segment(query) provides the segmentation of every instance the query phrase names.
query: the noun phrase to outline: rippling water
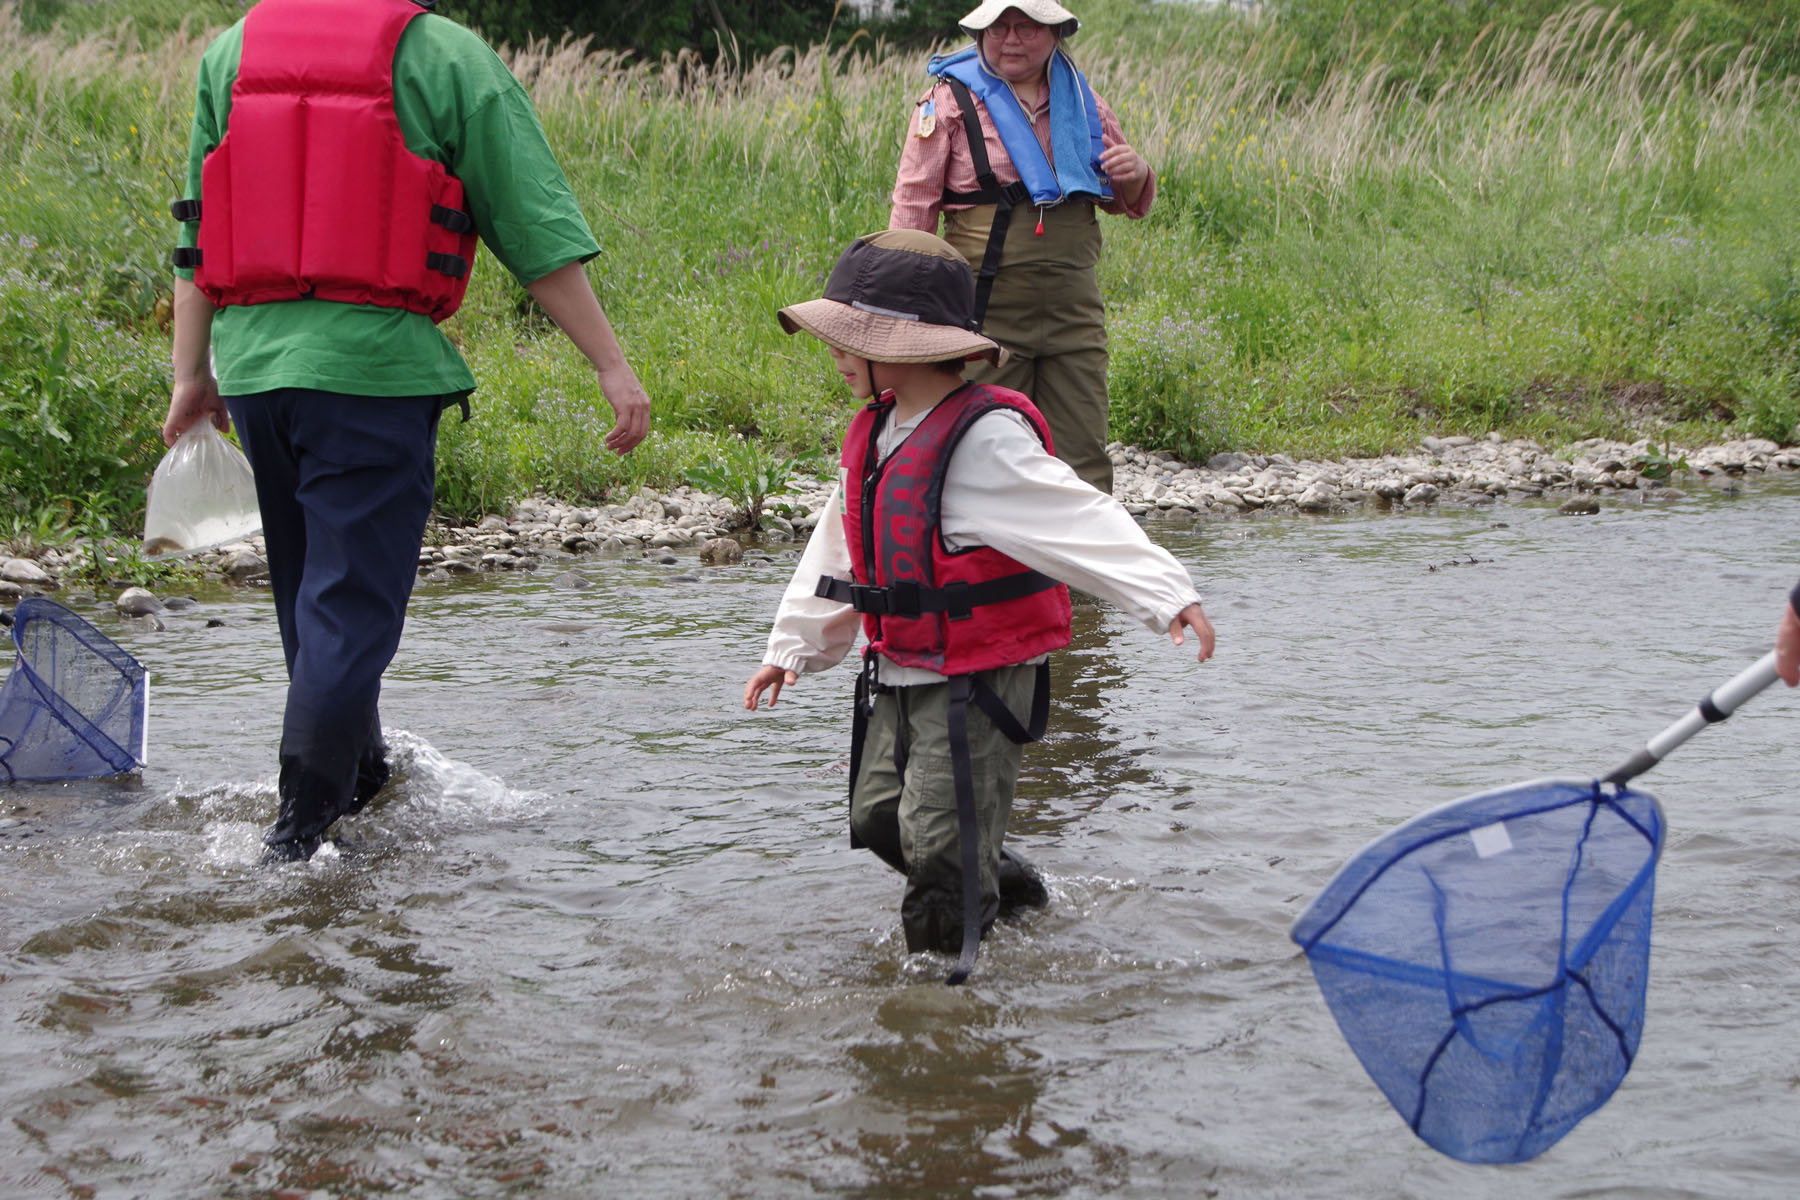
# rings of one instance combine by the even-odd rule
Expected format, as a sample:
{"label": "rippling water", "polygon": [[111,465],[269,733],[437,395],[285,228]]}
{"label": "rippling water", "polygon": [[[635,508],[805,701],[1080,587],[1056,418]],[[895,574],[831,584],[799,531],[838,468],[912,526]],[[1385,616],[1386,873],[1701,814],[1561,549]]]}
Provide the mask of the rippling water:
{"label": "rippling water", "polygon": [[1514,1168],[1465,1167],[1416,1142],[1345,1047],[1286,928],[1334,870],[1381,830],[1456,794],[1544,775],[1603,773],[1763,650],[1800,563],[1800,487],[1776,482],[1578,519],[1533,506],[1154,527],[1202,584],[1221,649],[1205,667],[1100,606],[1079,606],[1076,646],[1058,657],[1059,709],[1047,744],[1029,751],[1014,832],[1049,876],[1051,907],[999,927],[967,988],[941,986],[946,960],[906,957],[896,922],[900,880],[845,842],[848,669],[802,680],[772,713],[738,708],[792,554],[723,569],[590,559],[591,590],[553,591],[544,575],[421,589],[383,704],[399,770],[387,795],[310,865],[257,869],[258,834],[271,817],[282,661],[266,597],[213,591],[157,631],[101,612],[95,619],[153,670],[152,764],[138,780],[0,791],[0,1002],[10,1020],[1,1055],[0,1183],[8,1196],[398,1195],[1504,1197],[1789,1196],[1800,1176],[1800,808],[1793,797],[1800,698],[1778,686],[1640,781],[1663,799],[1673,829],[1660,869],[1648,1021],[1638,1062],[1613,1101],[1537,1162]]}

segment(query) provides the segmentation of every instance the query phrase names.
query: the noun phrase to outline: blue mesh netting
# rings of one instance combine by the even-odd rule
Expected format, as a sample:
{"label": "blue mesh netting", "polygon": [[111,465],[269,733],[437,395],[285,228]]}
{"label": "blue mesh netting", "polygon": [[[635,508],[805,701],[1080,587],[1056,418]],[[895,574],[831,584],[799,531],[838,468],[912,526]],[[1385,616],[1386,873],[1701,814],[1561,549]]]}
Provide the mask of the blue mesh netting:
{"label": "blue mesh netting", "polygon": [[1543,780],[1471,796],[1422,814],[1369,845],[1341,870],[1299,918],[1292,930],[1345,1037],[1376,1083],[1418,1136],[1440,1151],[1467,1162],[1523,1162],[1543,1152],[1610,1097],[1630,1068],[1641,1034],[1648,969],[1654,870],[1664,836],[1661,806],[1650,794],[1574,780]]}
{"label": "blue mesh netting", "polygon": [[15,609],[12,636],[19,655],[0,692],[0,781],[44,781],[102,777],[132,770],[144,762],[147,715],[147,673],[135,659],[81,617],[51,600],[27,597]]}

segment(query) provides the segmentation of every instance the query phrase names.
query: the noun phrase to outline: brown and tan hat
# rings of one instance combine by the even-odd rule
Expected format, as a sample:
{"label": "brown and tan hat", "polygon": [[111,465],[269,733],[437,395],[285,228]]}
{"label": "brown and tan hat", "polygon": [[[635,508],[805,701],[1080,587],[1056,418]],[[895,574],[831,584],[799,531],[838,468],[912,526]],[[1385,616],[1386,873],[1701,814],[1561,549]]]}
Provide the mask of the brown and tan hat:
{"label": "brown and tan hat", "polygon": [[921,363],[984,358],[998,365],[1007,352],[974,329],[975,283],[968,262],[951,244],[922,230],[889,230],[856,239],[840,256],[827,281],[823,298],[778,309],[777,317],[788,334],[804,330],[835,347],[874,362]]}
{"label": "brown and tan hat", "polygon": [[958,25],[973,38],[986,29],[1008,9],[1016,9],[1027,17],[1043,25],[1056,27],[1063,38],[1072,35],[1079,29],[1079,22],[1074,14],[1053,0],[986,0],[960,20]]}

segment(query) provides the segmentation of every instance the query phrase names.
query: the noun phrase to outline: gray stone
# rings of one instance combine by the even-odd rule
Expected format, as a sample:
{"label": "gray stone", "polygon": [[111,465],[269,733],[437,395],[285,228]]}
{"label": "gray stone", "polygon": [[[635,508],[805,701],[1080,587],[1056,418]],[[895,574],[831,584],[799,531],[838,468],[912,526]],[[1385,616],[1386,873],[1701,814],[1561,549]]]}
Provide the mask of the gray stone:
{"label": "gray stone", "polygon": [[1336,490],[1326,483],[1315,483],[1300,494],[1297,500],[1298,507],[1304,512],[1325,512],[1332,510],[1337,498]]}
{"label": "gray stone", "polygon": [[1435,503],[1439,497],[1439,490],[1433,483],[1421,482],[1408,489],[1403,496],[1402,503],[1408,507]]}
{"label": "gray stone", "polygon": [[240,550],[228,555],[221,565],[222,572],[232,580],[242,581],[268,574],[268,563],[262,557],[249,550]]}
{"label": "gray stone", "polygon": [[718,537],[706,541],[701,547],[699,556],[702,562],[717,564],[737,563],[743,559],[743,548],[734,538]]}
{"label": "gray stone", "polygon": [[10,558],[0,563],[0,580],[20,584],[35,586],[47,586],[53,584],[53,578],[36,563],[28,559]]}
{"label": "gray stone", "polygon": [[581,590],[593,586],[592,581],[576,571],[566,571],[556,576],[552,581],[552,586],[561,590]]}
{"label": "gray stone", "polygon": [[144,616],[163,611],[164,605],[152,592],[141,587],[130,587],[123,591],[115,600],[115,606],[120,613],[127,616]]}
{"label": "gray stone", "polygon": [[1590,495],[1578,495],[1565,500],[1558,508],[1559,512],[1571,515],[1589,515],[1598,513],[1601,509],[1598,499]]}

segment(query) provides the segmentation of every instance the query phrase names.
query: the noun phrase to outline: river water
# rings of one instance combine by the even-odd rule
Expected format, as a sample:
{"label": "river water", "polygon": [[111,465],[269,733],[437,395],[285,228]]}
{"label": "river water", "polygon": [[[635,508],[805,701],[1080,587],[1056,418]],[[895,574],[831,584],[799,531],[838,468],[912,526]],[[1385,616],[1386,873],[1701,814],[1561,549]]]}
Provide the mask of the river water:
{"label": "river water", "polygon": [[394,786],[311,864],[258,869],[258,834],[271,817],[282,671],[271,607],[262,593],[211,591],[155,629],[94,609],[96,621],[153,671],[152,763],[136,780],[10,789],[0,834],[1,1192],[9,1196],[501,1196],[1788,1197],[1800,1176],[1800,812],[1793,795],[1800,699],[1778,685],[1639,781],[1663,799],[1672,829],[1659,871],[1648,1017],[1638,1062],[1611,1102],[1532,1164],[1476,1168],[1440,1156],[1410,1135],[1345,1046],[1286,930],[1338,865],[1387,827],[1455,795],[1541,776],[1601,774],[1764,650],[1800,560],[1800,486],[1770,481],[1571,519],[1538,505],[1152,526],[1201,583],[1220,649],[1206,666],[1097,604],[1078,605],[1076,645],[1057,657],[1059,706],[1047,744],[1029,750],[1013,832],[1049,877],[1050,908],[998,926],[968,987],[942,986],[947,959],[906,956],[897,926],[899,878],[845,843],[848,668],[801,680],[772,712],[744,713],[738,699],[793,561],[791,546],[734,567],[586,559],[591,590],[553,589],[553,571],[421,588],[382,705],[398,767]]}

